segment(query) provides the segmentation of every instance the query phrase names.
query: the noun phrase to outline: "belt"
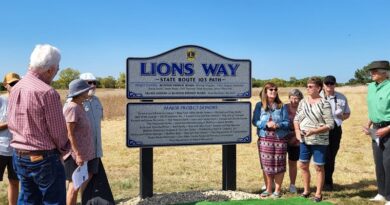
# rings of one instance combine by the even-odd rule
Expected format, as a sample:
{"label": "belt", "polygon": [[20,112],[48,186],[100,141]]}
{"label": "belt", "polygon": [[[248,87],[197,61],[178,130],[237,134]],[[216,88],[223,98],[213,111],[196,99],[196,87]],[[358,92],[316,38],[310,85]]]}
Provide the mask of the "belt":
{"label": "belt", "polygon": [[376,129],[386,127],[390,125],[390,121],[383,121],[385,122],[373,123],[373,127]]}
{"label": "belt", "polygon": [[32,156],[43,155],[41,156],[45,155],[45,156],[49,154],[55,153],[59,153],[58,150],[55,149],[51,150],[21,150],[15,149],[15,153],[19,156]]}

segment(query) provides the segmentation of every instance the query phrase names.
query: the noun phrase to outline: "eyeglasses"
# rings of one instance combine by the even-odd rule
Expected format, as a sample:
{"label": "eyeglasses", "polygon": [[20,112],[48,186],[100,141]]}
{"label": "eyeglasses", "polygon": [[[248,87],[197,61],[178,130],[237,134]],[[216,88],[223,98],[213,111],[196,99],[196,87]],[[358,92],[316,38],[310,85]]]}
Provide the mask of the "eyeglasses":
{"label": "eyeglasses", "polygon": [[18,81],[14,81],[8,84],[11,86],[12,87],[18,83]]}
{"label": "eyeglasses", "polygon": [[272,92],[273,91],[277,92],[278,90],[278,88],[273,88],[275,89],[271,88],[270,89],[266,89]]}
{"label": "eyeglasses", "polygon": [[95,85],[98,83],[95,81],[89,81],[87,82],[89,85],[93,85],[91,84]]}
{"label": "eyeglasses", "polygon": [[307,89],[311,89],[315,87],[316,86],[311,85],[307,85]]}
{"label": "eyeglasses", "polygon": [[333,82],[325,82],[325,85],[330,86],[332,86],[336,84]]}

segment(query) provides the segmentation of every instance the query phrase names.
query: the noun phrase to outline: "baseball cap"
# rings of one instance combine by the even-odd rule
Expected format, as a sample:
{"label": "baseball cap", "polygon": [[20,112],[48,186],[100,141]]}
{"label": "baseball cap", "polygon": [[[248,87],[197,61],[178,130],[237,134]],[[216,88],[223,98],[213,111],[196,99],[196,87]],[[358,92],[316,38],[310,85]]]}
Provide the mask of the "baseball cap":
{"label": "baseball cap", "polygon": [[91,73],[81,73],[79,78],[83,80],[91,80],[96,81],[96,77]]}

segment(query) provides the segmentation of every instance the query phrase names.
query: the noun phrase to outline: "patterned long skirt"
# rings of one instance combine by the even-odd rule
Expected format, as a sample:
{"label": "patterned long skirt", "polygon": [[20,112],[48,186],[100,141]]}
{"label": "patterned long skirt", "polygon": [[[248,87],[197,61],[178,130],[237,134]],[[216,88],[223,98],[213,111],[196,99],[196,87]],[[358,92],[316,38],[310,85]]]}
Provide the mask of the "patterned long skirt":
{"label": "patterned long skirt", "polygon": [[258,147],[260,162],[262,168],[265,173],[269,175],[273,175],[287,171],[286,170],[286,160],[287,144],[287,140],[283,138],[277,138],[274,132],[268,132],[266,137],[260,137],[258,141]]}

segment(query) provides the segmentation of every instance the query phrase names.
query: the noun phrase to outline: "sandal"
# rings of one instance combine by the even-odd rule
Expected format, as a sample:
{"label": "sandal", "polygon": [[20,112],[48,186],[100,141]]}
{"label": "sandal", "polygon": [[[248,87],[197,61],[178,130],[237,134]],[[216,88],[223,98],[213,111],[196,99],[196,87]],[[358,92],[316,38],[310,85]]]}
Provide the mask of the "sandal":
{"label": "sandal", "polygon": [[281,198],[281,193],[279,192],[274,192],[273,191],[272,198]]}
{"label": "sandal", "polygon": [[311,193],[312,192],[306,193],[303,192],[303,194],[302,192],[300,196],[305,198],[309,198]]}
{"label": "sandal", "polygon": [[265,191],[261,193],[260,196],[262,198],[266,198],[270,196],[270,193],[266,191]]}
{"label": "sandal", "polygon": [[314,196],[313,201],[316,202],[321,202],[322,200],[322,194],[320,197]]}

